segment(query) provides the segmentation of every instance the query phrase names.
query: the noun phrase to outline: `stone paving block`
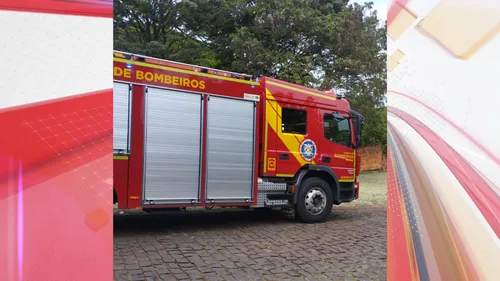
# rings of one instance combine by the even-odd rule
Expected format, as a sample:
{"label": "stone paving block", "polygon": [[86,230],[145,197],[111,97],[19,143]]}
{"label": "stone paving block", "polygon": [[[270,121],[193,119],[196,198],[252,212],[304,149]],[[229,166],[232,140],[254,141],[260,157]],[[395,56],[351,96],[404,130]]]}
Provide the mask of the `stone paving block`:
{"label": "stone paving block", "polygon": [[114,216],[114,281],[128,280],[213,280],[236,281],[253,280],[386,280],[386,207],[336,207],[327,222],[315,224],[303,224],[283,217],[277,212],[270,212],[263,215],[253,211],[228,210],[220,211],[213,210],[208,212],[190,211],[180,214],[149,214],[134,212]]}

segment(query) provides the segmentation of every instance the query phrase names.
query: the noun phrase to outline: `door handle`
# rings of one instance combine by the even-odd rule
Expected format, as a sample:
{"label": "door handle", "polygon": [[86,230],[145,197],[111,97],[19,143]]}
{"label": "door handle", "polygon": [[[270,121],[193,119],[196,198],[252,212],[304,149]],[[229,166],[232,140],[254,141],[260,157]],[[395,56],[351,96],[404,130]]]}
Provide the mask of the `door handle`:
{"label": "door handle", "polygon": [[329,163],[331,162],[331,158],[326,156],[323,156],[322,158],[322,162]]}
{"label": "door handle", "polygon": [[283,153],[279,155],[279,159],[282,160],[289,160],[289,154],[285,153]]}

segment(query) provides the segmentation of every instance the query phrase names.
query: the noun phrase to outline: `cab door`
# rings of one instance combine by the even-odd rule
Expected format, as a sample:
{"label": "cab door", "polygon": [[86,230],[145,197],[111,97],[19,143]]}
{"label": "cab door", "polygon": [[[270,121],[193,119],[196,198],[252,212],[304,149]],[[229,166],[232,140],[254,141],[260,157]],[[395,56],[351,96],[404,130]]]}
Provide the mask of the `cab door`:
{"label": "cab door", "polygon": [[275,130],[276,138],[275,146],[276,164],[276,177],[290,178],[294,176],[300,168],[306,164],[313,164],[316,146],[312,146],[309,154],[301,152],[301,147],[312,142],[309,138],[311,129],[309,125],[314,124],[314,116],[311,116],[311,107],[283,102],[278,102],[275,109],[277,122]]}
{"label": "cab door", "polygon": [[354,140],[352,133],[354,129],[348,114],[343,112],[334,112],[330,110],[321,109],[319,116],[321,126],[322,136],[318,138],[319,162],[322,165],[330,167],[336,174],[340,182],[354,182],[355,178],[355,152],[352,145]]}

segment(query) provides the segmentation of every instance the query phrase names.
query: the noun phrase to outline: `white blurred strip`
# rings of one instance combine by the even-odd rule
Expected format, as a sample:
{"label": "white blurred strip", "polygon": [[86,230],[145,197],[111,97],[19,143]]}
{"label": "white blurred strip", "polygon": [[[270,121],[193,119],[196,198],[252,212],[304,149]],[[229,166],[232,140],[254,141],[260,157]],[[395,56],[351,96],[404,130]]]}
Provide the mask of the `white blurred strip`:
{"label": "white blurred strip", "polygon": [[[413,183],[410,178],[402,156],[400,148],[396,146],[395,137],[392,133],[388,133],[388,143],[393,151],[394,159],[397,169],[395,169],[399,176],[404,177],[404,179],[399,179],[400,182],[404,180],[410,198],[404,198],[412,202],[405,202],[406,207],[410,203],[413,205],[414,218],[416,221],[416,225],[411,225],[412,229],[416,228],[420,237],[419,237],[423,250],[426,262],[427,270],[428,271],[430,280],[440,281],[442,280],[440,274],[434,274],[439,272],[434,252],[431,241],[426,237],[429,237],[429,231],[425,224],[424,217],[420,208]],[[417,240],[417,237],[413,238]]]}
{"label": "white blurred strip", "polygon": [[[388,92],[388,103],[392,106],[406,112],[419,120],[427,126],[444,140],[472,165],[477,170],[481,172],[487,180],[494,184],[489,186],[498,194],[500,193],[500,173],[497,172],[500,170],[500,165],[497,164],[483,152],[471,141],[467,139],[464,135],[433,112],[421,105],[407,98],[394,93]],[[477,141],[481,142],[484,140],[478,139]],[[478,138],[477,134],[472,137]]]}
{"label": "white blurred strip", "polygon": [[63,15],[6,11],[0,11],[0,52],[2,56],[0,64],[0,83],[1,89],[0,108],[9,107],[112,88],[112,67],[113,27],[111,18]]}
{"label": "white blurred strip", "polygon": [[434,187],[439,201],[449,217],[456,231],[463,240],[465,248],[477,271],[482,280],[497,280],[500,275],[500,267],[497,266],[500,259],[500,241],[478,209],[458,181],[440,158],[421,136],[402,120],[389,113],[388,120],[401,134],[401,136],[412,148],[418,161],[422,163],[427,175],[431,181],[435,183]]}

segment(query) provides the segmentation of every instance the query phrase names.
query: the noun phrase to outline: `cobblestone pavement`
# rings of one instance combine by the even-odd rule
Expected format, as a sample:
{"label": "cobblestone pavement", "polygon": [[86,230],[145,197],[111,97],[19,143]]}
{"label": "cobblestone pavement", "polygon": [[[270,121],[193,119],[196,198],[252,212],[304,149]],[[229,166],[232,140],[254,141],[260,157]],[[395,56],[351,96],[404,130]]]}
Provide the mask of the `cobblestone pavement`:
{"label": "cobblestone pavement", "polygon": [[181,213],[158,214],[128,213],[114,216],[114,275],[116,281],[129,280],[305,280],[386,280],[386,207],[358,207],[346,206],[336,208],[326,223],[304,224],[285,217],[276,211],[230,210],[192,211]]}

